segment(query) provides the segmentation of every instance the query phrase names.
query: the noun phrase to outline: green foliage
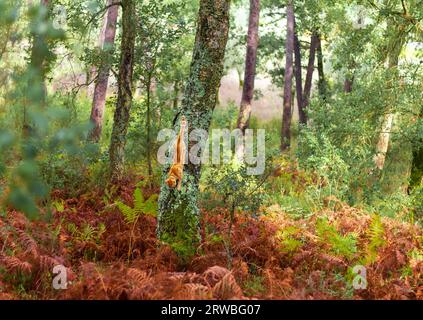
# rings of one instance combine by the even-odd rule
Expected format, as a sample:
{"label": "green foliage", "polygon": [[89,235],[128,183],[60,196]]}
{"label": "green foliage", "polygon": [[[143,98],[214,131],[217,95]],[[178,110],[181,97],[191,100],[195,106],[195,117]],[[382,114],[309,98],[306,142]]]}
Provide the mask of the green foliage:
{"label": "green foliage", "polygon": [[368,231],[369,242],[367,246],[366,255],[363,262],[366,265],[373,263],[376,259],[378,255],[378,249],[385,244],[384,237],[384,229],[380,215],[374,214],[371,220]]}
{"label": "green foliage", "polygon": [[75,224],[71,223],[70,222],[67,226],[67,231],[78,241],[85,242],[89,242],[100,243],[101,237],[106,230],[106,229],[105,225],[101,223],[96,227],[93,226],[88,223],[84,223],[79,229]]}
{"label": "green foliage", "polygon": [[288,213],[294,218],[305,218],[309,217],[314,213],[329,205],[324,199],[332,195],[331,190],[324,187],[325,180],[314,173],[307,170],[300,169],[296,163],[284,156],[285,157],[275,157],[273,161],[269,166],[274,167],[279,167],[273,176],[269,178],[265,186],[267,195],[265,203],[269,206],[274,204],[278,204],[282,210]]}
{"label": "green foliage", "polygon": [[226,105],[224,109],[222,108],[216,108],[213,114],[211,125],[211,129],[216,128],[226,128],[231,130],[232,129],[236,128],[236,125],[238,113],[238,106],[237,106],[232,102],[227,105]]}
{"label": "green foliage", "polygon": [[[408,184],[408,176],[406,172],[411,165],[412,161],[409,150],[419,147],[423,132],[420,128],[419,121],[415,122],[409,121],[409,115],[416,113],[421,106],[417,92],[418,77],[413,77],[409,66],[404,65],[404,74],[399,78],[387,71],[381,70],[376,71],[371,74],[362,76],[361,82],[356,84],[353,92],[346,95],[342,93],[325,101],[314,100],[309,107],[308,113],[310,120],[310,126],[301,129],[296,153],[301,167],[314,171],[326,179],[332,194],[351,205],[362,204],[377,207],[377,203],[384,203],[391,206],[395,206],[396,202],[388,203],[389,198],[395,199],[400,196],[398,190],[403,186]],[[369,176],[375,173],[374,157],[382,123],[384,113],[391,112],[393,103],[397,112],[397,121],[391,135],[390,147],[384,169],[379,179],[371,180]],[[386,83],[391,81],[406,81],[410,84],[406,87],[394,87],[392,93],[386,89]],[[397,208],[393,215],[400,213],[403,208]],[[384,108],[380,108],[381,101],[385,104]]]}
{"label": "green foliage", "polygon": [[256,214],[265,197],[265,190],[261,182],[260,177],[249,175],[247,173],[247,168],[245,164],[241,164],[234,159],[229,164],[213,167],[207,167],[201,178],[204,186],[204,192],[202,195],[203,199],[210,199],[210,195],[214,195],[224,206],[231,208],[233,207],[252,212]]}
{"label": "green foliage", "polygon": [[262,294],[266,291],[266,288],[264,284],[264,280],[262,276],[255,275],[250,278],[243,283],[243,288],[244,294],[248,297],[252,296],[256,296]]}
{"label": "green foliage", "polygon": [[316,233],[319,237],[322,243],[329,245],[330,251],[334,254],[349,259],[353,258],[357,251],[356,242],[357,242],[356,235],[352,233],[349,233],[345,235],[341,235],[337,230],[336,227],[330,224],[327,218],[319,218],[316,224]]}
{"label": "green foliage", "polygon": [[289,226],[279,231],[277,235],[277,239],[280,240],[281,247],[281,251],[290,254],[295,253],[302,245],[303,247],[303,240],[299,239],[301,232],[301,230],[293,226]]}
{"label": "green foliage", "polygon": [[52,202],[52,206],[56,211],[60,213],[64,211],[65,209],[65,202],[63,200],[59,199],[60,200],[55,200]]}
{"label": "green foliage", "polygon": [[418,221],[422,221],[423,219],[423,185],[422,185],[412,190],[411,194],[412,200],[412,206],[413,210],[412,215],[412,221],[416,220]]}
{"label": "green foliage", "polygon": [[146,201],[140,188],[136,188],[134,192],[134,207],[130,207],[122,202],[117,200],[116,204],[121,212],[125,220],[129,224],[134,224],[138,220],[140,216],[145,215],[156,216],[157,212],[157,198],[158,198],[157,194],[152,194]]}

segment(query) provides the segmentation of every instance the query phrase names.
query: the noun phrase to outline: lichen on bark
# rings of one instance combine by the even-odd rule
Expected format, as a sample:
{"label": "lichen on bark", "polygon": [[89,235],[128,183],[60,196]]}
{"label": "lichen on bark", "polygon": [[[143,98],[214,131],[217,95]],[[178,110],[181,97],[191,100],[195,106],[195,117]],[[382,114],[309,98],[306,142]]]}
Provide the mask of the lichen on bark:
{"label": "lichen on bark", "polygon": [[[229,8],[230,0],[201,0],[197,26],[197,30],[190,71],[190,75],[186,84],[184,96],[175,123],[175,131],[179,131],[179,121],[182,114],[186,117],[188,124],[188,133],[195,129],[209,130],[212,114],[217,101],[219,87],[223,69],[223,63],[229,28]],[[184,167],[184,174],[181,191],[169,188],[165,182],[166,177],[170,164],[164,166],[159,202],[158,225],[157,229],[158,237],[163,241],[171,245],[182,258],[186,258],[194,254],[200,238],[199,228],[200,222],[200,211],[198,207],[199,182],[201,171],[201,164],[187,163]],[[192,145],[188,143],[188,148]]]}
{"label": "lichen on bark", "polygon": [[132,83],[134,59],[135,33],[136,18],[135,13],[135,2],[132,0],[121,0],[122,12],[122,30],[121,53],[118,81],[118,95],[114,119],[110,148],[110,177],[112,182],[122,180],[124,169],[124,152],[130,112],[132,104]]}

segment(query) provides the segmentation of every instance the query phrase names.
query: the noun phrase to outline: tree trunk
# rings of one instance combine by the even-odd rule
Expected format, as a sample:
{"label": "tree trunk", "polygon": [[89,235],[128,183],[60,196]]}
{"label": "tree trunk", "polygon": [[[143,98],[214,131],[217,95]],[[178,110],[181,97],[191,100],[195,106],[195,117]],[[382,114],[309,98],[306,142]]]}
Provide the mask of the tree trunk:
{"label": "tree trunk", "polygon": [[351,93],[352,91],[353,83],[354,79],[353,76],[346,76],[344,83],[344,92],[347,93]]}
{"label": "tree trunk", "polygon": [[[416,187],[420,186],[423,187],[423,148],[418,148],[420,149],[413,150],[412,169],[410,185],[412,187]],[[421,145],[423,145],[423,139],[420,144]]]}
{"label": "tree trunk", "polygon": [[147,97],[146,102],[147,106],[146,123],[146,133],[147,137],[146,139],[147,161],[148,169],[149,181],[150,185],[148,186],[151,187],[151,178],[153,173],[152,170],[151,148],[151,84],[151,78],[152,79],[151,75],[152,74],[148,75],[147,90]]}
{"label": "tree trunk", "polygon": [[[201,0],[194,48],[189,77],[184,94],[182,103],[175,126],[175,131],[179,132],[179,128],[181,116],[185,116],[188,124],[188,132],[197,129],[209,130],[212,114],[217,101],[219,87],[223,71],[223,63],[229,28],[229,10],[230,0]],[[174,246],[182,257],[187,257],[195,253],[196,246],[200,238],[199,227],[199,212],[197,201],[199,190],[199,180],[201,172],[201,164],[188,163],[184,165],[184,169],[182,185],[182,190],[170,189],[165,182],[170,165],[165,165],[159,202],[158,225],[157,232],[160,239]]]}
{"label": "tree trunk", "polygon": [[173,95],[174,93],[173,102],[173,108],[175,111],[178,107],[179,97],[179,81],[175,80],[174,83],[174,90]]}
{"label": "tree trunk", "polygon": [[318,68],[318,73],[319,79],[318,86],[319,94],[324,100],[326,97],[326,81],[324,73],[323,53],[322,48],[321,42],[321,38],[319,34],[317,34],[317,48]]}
{"label": "tree trunk", "polygon": [[289,0],[287,7],[287,22],[286,45],[286,59],[284,81],[283,115],[282,123],[281,138],[281,148],[280,148],[282,152],[289,148],[290,144],[291,134],[290,125],[291,127],[292,111],[292,91],[293,65],[294,37],[294,14],[292,0]]}
{"label": "tree trunk", "polygon": [[260,0],[250,0],[250,8],[248,32],[247,47],[245,62],[245,71],[243,85],[243,90],[237,126],[242,132],[244,134],[249,125],[249,123],[251,112],[251,108],[254,92],[254,84],[256,71],[257,51],[259,40],[259,32]]}
{"label": "tree trunk", "polygon": [[[107,61],[103,62],[98,72],[98,76],[95,85],[90,120],[93,126],[93,128],[89,134],[88,139],[93,142],[98,143],[100,139],[102,130],[103,121],[106,98],[109,76],[113,47],[115,39],[119,5],[115,5],[110,7],[109,6],[104,32],[104,38],[102,46],[102,50],[107,53]],[[108,5],[113,4],[117,0],[108,0]]]}
{"label": "tree trunk", "polygon": [[[48,56],[50,51],[44,34],[33,34],[33,42],[31,50],[30,64],[35,74],[36,79],[33,79],[33,84],[40,86],[39,99],[43,104],[45,103],[47,92],[45,81],[47,70],[48,68],[46,59]],[[48,21],[49,17],[48,9],[49,5],[49,0],[40,0],[40,6],[45,8],[47,12],[45,13],[44,20],[45,24]]]}
{"label": "tree trunk", "polygon": [[302,124],[306,124],[306,116],[305,112],[303,108],[303,101],[302,78],[301,55],[301,50],[300,43],[298,39],[297,33],[295,30],[294,43],[295,68],[296,89],[296,93],[297,103],[299,115],[299,122]]}
{"label": "tree trunk", "polygon": [[304,86],[303,99],[303,104],[302,109],[304,113],[305,119],[304,117],[304,122],[300,122],[306,125],[307,121],[307,117],[305,111],[309,103],[311,95],[311,90],[314,70],[315,68],[315,63],[316,49],[318,45],[318,37],[316,33],[314,33],[311,37],[310,47],[309,52],[309,59],[307,69],[306,77]]}
{"label": "tree trunk", "polygon": [[384,119],[382,129],[379,138],[376,149],[376,155],[374,159],[377,169],[382,170],[383,170],[387,152],[388,151],[390,136],[395,116],[394,114],[390,113],[384,117]]}
{"label": "tree trunk", "polygon": [[[374,161],[377,169],[383,170],[389,145],[390,137],[393,125],[395,121],[395,114],[391,112],[386,114],[383,121],[382,128],[376,148],[376,154],[374,158]],[[401,36],[402,32],[400,30],[398,33],[398,37],[393,38],[389,41],[392,43],[389,53],[388,51],[387,61],[388,69],[392,70],[396,73],[400,54],[405,41],[404,35]],[[391,91],[388,87],[388,92]],[[389,102],[392,103],[392,101]]]}
{"label": "tree trunk", "polygon": [[132,104],[132,84],[134,57],[135,33],[136,22],[135,9],[135,0],[122,0],[122,30],[121,53],[118,81],[118,94],[110,146],[110,177],[112,182],[118,181],[122,179],[124,170],[124,151],[126,143],[126,137],[128,126],[130,111]]}
{"label": "tree trunk", "polygon": [[[28,79],[27,100],[24,104],[23,113],[23,124],[22,128],[24,136],[29,136],[33,129],[28,115],[27,105],[31,104],[38,107],[43,107],[46,103],[47,90],[45,81],[48,68],[48,60],[50,53],[51,55],[50,49],[47,43],[45,34],[36,33],[32,33],[32,44],[29,64],[31,71],[31,77]],[[39,6],[44,7],[46,11],[41,19],[40,23],[47,23],[49,18],[48,8],[49,4],[49,0],[41,0]]]}

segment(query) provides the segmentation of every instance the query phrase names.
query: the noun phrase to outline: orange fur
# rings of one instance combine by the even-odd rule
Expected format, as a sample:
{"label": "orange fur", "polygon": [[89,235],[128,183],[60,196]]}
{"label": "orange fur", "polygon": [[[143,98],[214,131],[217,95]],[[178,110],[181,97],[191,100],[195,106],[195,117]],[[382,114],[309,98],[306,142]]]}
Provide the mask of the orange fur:
{"label": "orange fur", "polygon": [[180,131],[176,140],[174,153],[173,162],[168,174],[168,178],[166,181],[167,185],[171,188],[175,188],[178,182],[178,188],[179,192],[181,190],[183,175],[183,170],[185,159],[186,145],[185,147],[184,137],[185,131],[187,126],[186,119],[183,115],[181,119]]}

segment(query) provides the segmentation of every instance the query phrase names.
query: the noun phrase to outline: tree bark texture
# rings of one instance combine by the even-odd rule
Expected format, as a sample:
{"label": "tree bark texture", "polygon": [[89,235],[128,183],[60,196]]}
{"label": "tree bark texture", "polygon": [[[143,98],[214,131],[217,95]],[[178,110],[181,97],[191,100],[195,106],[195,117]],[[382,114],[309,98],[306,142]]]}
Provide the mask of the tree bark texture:
{"label": "tree bark texture", "polygon": [[316,33],[314,33],[311,37],[310,47],[309,52],[309,57],[304,87],[303,96],[303,104],[302,109],[305,117],[301,123],[306,124],[307,122],[307,117],[305,111],[308,106],[310,100],[311,94],[312,83],[315,66],[316,49],[318,44],[318,37]]}
{"label": "tree bark texture", "polygon": [[[95,85],[90,120],[93,126],[92,130],[89,134],[88,139],[93,142],[98,143],[100,139],[102,130],[105,106],[108,84],[113,47],[115,39],[119,5],[116,5],[109,7],[106,18],[103,41],[102,45],[102,49],[107,55],[107,61],[103,62],[98,71],[97,79]],[[117,0],[108,0],[108,6],[112,5]]]}
{"label": "tree bark texture", "polygon": [[245,71],[244,75],[243,88],[240,110],[238,118],[237,127],[244,133],[248,127],[252,108],[252,102],[254,94],[254,84],[256,72],[257,52],[259,41],[259,26],[260,4],[260,0],[250,0],[250,6],[249,21],[247,43],[247,49],[245,61]]}
{"label": "tree bark texture", "polygon": [[[376,148],[376,154],[374,158],[374,161],[377,169],[383,170],[388,150],[391,133],[395,121],[396,115],[392,112],[388,112],[384,117],[380,135]],[[389,41],[392,45],[389,45],[389,51],[387,55],[387,63],[388,69],[392,70],[395,73],[398,66],[399,57],[403,47],[405,40],[404,35],[398,31],[398,36]],[[390,100],[388,103],[392,103],[395,99]],[[388,87],[388,92],[391,91]]]}
{"label": "tree bark texture", "polygon": [[317,36],[317,49],[318,69],[318,73],[319,79],[318,86],[319,94],[324,100],[326,97],[327,89],[326,84],[327,86],[326,81],[324,73],[323,51],[322,49],[321,38],[319,34]]}
{"label": "tree bark texture", "polygon": [[303,97],[302,78],[301,55],[301,49],[299,40],[297,34],[296,30],[295,32],[294,39],[294,45],[295,67],[296,90],[296,96],[298,109],[299,113],[299,122],[302,124],[306,124],[306,116],[305,112],[303,108]]}
{"label": "tree bark texture", "polygon": [[308,59],[307,72],[305,81],[304,86],[303,101],[304,105],[303,109],[305,110],[310,102],[311,93],[311,89],[313,82],[313,76],[315,67],[314,66],[316,59],[316,51],[318,43],[318,37],[316,33],[314,33],[311,37],[310,47],[310,51]]}
{"label": "tree bark texture", "polygon": [[[190,75],[185,88],[183,100],[176,118],[174,129],[179,133],[180,120],[182,116],[186,117],[188,124],[188,133],[195,129],[203,129],[208,131],[218,96],[218,92],[223,71],[223,64],[226,44],[228,39],[229,23],[229,14],[230,0],[201,0],[195,42],[190,70]],[[182,258],[194,254],[200,237],[199,228],[200,217],[197,202],[199,191],[199,182],[201,171],[201,164],[188,163],[184,165],[184,171],[181,191],[169,188],[165,182],[170,165],[165,165],[163,173],[162,185],[159,200],[158,225],[157,229],[158,237],[163,241],[172,245]]]}
{"label": "tree bark texture", "polygon": [[293,68],[294,35],[294,13],[292,1],[290,0],[287,6],[287,22],[286,45],[286,61],[285,65],[284,86],[283,109],[282,127],[281,134],[281,152],[287,150],[290,146],[291,134],[292,106],[292,90]]}
{"label": "tree bark texture", "polygon": [[351,93],[353,88],[353,82],[354,78],[351,76],[347,76],[345,79],[344,84],[344,92],[347,93]]}
{"label": "tree bark texture", "polygon": [[136,22],[135,9],[135,0],[122,0],[122,30],[121,53],[118,81],[118,94],[113,126],[110,148],[109,152],[110,156],[110,177],[112,182],[122,180],[124,171],[124,154],[126,142],[126,136],[128,127],[130,112],[132,104],[132,87],[134,59],[135,31]]}

